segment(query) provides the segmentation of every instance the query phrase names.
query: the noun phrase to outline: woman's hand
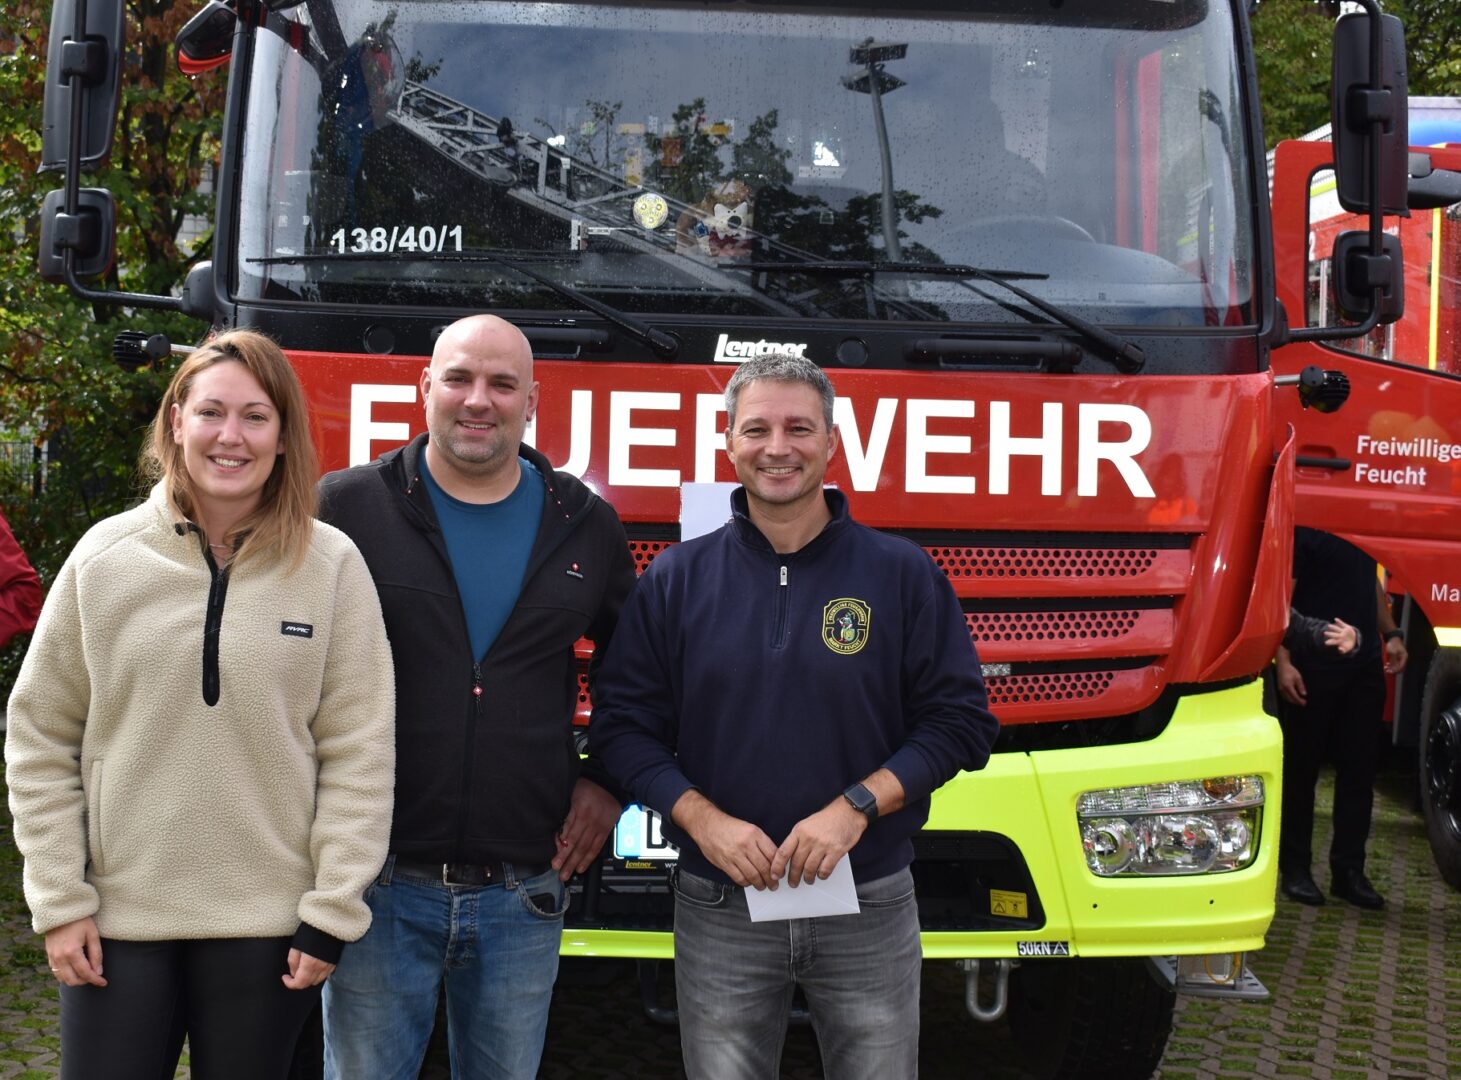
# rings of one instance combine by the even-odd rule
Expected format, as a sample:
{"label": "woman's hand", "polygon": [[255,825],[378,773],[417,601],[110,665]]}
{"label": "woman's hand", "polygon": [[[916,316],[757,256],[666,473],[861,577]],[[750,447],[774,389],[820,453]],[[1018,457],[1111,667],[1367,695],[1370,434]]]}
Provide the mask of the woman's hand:
{"label": "woman's hand", "polygon": [[319,985],[335,970],[335,964],[325,962],[302,952],[296,948],[290,948],[287,963],[289,973],[281,977],[285,986],[294,990],[303,990]]}
{"label": "woman's hand", "polygon": [[75,987],[89,984],[104,988],[108,983],[102,976],[102,949],[99,933],[92,917],[86,917],[48,931],[45,935],[45,946],[51,972],[64,985]]}

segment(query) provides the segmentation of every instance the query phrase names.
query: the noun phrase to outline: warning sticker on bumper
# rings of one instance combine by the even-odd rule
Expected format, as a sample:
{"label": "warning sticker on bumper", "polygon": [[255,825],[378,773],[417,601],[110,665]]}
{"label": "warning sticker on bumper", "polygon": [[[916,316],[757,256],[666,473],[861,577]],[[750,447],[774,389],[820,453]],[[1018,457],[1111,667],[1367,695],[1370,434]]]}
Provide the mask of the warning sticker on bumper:
{"label": "warning sticker on bumper", "polygon": [[1070,957],[1070,951],[1068,941],[1018,941],[1017,946],[1017,955],[1023,957]]}

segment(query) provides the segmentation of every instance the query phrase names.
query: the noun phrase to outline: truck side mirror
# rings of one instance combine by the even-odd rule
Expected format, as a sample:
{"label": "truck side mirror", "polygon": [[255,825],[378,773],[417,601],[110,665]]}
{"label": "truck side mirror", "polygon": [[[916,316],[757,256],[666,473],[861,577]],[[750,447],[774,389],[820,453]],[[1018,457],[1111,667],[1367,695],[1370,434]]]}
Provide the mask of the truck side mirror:
{"label": "truck side mirror", "polygon": [[[1338,200],[1346,211],[1357,214],[1370,213],[1373,204],[1381,213],[1405,216],[1408,154],[1408,86],[1403,29],[1396,16],[1380,15],[1380,72],[1372,80],[1371,61],[1371,22],[1369,13],[1349,13],[1335,23],[1333,50],[1332,136],[1334,144]],[[1378,196],[1371,193],[1371,154],[1379,155]],[[1381,133],[1376,146],[1373,123],[1381,120]],[[1378,12],[1378,6],[1369,1],[1365,6]]]}
{"label": "truck side mirror", "polygon": [[[119,58],[122,54],[124,0],[55,0],[52,12],[43,112],[42,170],[62,170],[68,165],[74,121],[79,129],[79,168],[102,168],[110,153],[120,98]],[[78,7],[84,11],[85,33],[78,37],[76,23]],[[73,92],[80,95],[79,112],[73,101]],[[73,90],[72,75],[80,75],[79,85]]]}
{"label": "truck side mirror", "polygon": [[1412,151],[1409,155],[1409,175],[1407,197],[1407,206],[1413,210],[1427,210],[1444,208],[1461,202],[1461,172],[1434,169],[1430,155]]}
{"label": "truck side mirror", "polygon": [[1383,236],[1383,256],[1371,256],[1369,233],[1361,231],[1345,231],[1336,238],[1333,250],[1334,286],[1338,307],[1344,317],[1358,322],[1366,319],[1370,313],[1374,288],[1381,288],[1378,322],[1382,324],[1394,323],[1403,315],[1404,303],[1401,243],[1399,237],[1388,233]]}
{"label": "truck side mirror", "polygon": [[218,0],[212,0],[191,18],[178,33],[175,40],[179,68],[185,75],[197,75],[227,62],[231,56],[237,17],[232,7]]}
{"label": "truck side mirror", "polygon": [[108,272],[114,262],[116,211],[112,194],[105,189],[83,188],[78,191],[77,213],[66,214],[65,188],[52,190],[45,198],[40,221],[39,274],[44,280],[56,284],[68,284],[64,269],[65,249],[74,249],[74,267],[77,279],[92,280]]}

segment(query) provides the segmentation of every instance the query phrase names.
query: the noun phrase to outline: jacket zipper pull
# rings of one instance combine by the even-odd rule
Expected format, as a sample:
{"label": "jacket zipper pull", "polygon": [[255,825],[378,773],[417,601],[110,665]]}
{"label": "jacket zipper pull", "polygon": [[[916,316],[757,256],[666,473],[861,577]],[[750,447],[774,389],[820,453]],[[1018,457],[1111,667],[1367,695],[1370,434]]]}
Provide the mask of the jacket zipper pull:
{"label": "jacket zipper pull", "polygon": [[784,587],[788,585],[788,567],[783,564],[780,568],[780,585]]}
{"label": "jacket zipper pull", "polygon": [[472,690],[472,695],[480,701],[483,692],[480,665],[474,663],[473,667],[474,679],[474,684]]}

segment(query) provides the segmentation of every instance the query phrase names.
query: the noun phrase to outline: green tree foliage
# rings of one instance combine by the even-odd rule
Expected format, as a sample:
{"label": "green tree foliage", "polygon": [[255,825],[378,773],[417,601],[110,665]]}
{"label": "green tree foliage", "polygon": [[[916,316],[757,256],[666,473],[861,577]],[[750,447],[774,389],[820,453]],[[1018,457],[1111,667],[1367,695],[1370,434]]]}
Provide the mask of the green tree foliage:
{"label": "green tree foliage", "polygon": [[671,116],[675,131],[671,136],[649,131],[644,137],[649,159],[644,186],[687,203],[697,202],[718,182],[726,178],[727,173],[721,154],[724,138],[714,133],[704,98],[696,98],[692,102],[679,105]]}
{"label": "green tree foliage", "polygon": [[583,158],[603,169],[611,170],[620,159],[620,140],[617,133],[618,117],[623,103],[592,100],[585,103],[590,120],[581,125],[572,135],[569,142],[570,153]]}
{"label": "green tree foliage", "polygon": [[[181,342],[196,340],[204,328],[194,320],[171,314],[93,306],[38,278],[36,268],[38,213],[46,191],[62,185],[60,173],[38,173],[50,2],[43,0],[8,0],[0,9],[0,224],[12,241],[0,247],[0,436],[10,453],[0,461],[0,505],[44,580],[49,581],[81,534],[94,522],[121,509],[139,494],[136,466],[140,438],[165,386],[166,372],[123,372],[111,360],[111,340],[119,329],[160,331]],[[83,178],[84,185],[111,189],[118,204],[117,263],[103,285],[141,292],[168,292],[181,281],[194,260],[210,257],[206,240],[195,252],[181,251],[176,239],[185,215],[211,215],[211,201],[196,192],[206,164],[216,158],[226,71],[188,80],[176,70],[171,42],[198,5],[184,0],[133,0],[127,4],[127,47],[122,104],[108,167]],[[0,653],[0,695],[6,694],[25,642]]]}
{"label": "green tree foliage", "polygon": [[732,173],[754,187],[761,187],[772,184],[782,185],[791,184],[793,177],[787,165],[792,150],[778,146],[775,135],[779,122],[779,109],[773,109],[749,122],[745,137],[734,145],[732,151]]}
{"label": "green tree foliage", "polygon": [[1461,92],[1461,6],[1453,0],[1391,0],[1384,7],[1400,18],[1406,30],[1410,91],[1412,95],[1450,96]]}
{"label": "green tree foliage", "polygon": [[[1333,23],[1341,8],[1335,0],[1262,0],[1251,19],[1266,144],[1271,149],[1278,141],[1298,137],[1330,121],[1330,89]],[[1405,28],[1409,90],[1413,96],[1455,95],[1461,85],[1461,5],[1452,0],[1381,0],[1385,11],[1398,17]]]}
{"label": "green tree foliage", "polygon": [[1299,0],[1267,0],[1259,4],[1251,23],[1266,146],[1271,149],[1279,140],[1297,138],[1329,121],[1330,75],[1332,34],[1337,5]]}

